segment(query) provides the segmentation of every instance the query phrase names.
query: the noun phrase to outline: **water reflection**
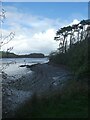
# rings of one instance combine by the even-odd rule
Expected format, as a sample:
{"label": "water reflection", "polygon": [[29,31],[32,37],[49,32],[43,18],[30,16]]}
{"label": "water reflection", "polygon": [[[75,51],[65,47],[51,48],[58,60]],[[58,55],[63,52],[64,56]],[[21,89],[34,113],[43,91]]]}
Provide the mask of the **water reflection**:
{"label": "water reflection", "polygon": [[8,75],[11,76],[17,77],[17,78],[22,76],[23,75],[28,73],[32,73],[33,72],[29,69],[31,68],[21,67],[18,66],[22,65],[26,65],[26,64],[30,65],[38,63],[42,63],[40,64],[47,63],[49,61],[48,58],[2,58],[4,59],[0,59],[0,64],[1,66],[0,67],[3,71],[4,72]]}

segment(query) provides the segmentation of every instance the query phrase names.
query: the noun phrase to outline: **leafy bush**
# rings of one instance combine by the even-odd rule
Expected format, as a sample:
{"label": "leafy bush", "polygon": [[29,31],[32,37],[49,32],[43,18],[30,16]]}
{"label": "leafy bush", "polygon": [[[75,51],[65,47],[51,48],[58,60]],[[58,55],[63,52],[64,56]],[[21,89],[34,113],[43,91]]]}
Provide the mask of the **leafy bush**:
{"label": "leafy bush", "polygon": [[77,75],[82,74],[86,73],[85,74],[85,75],[89,73],[88,64],[88,48],[90,45],[88,41],[89,41],[89,37],[88,39],[86,39],[80,42],[78,42],[71,46],[73,47],[69,48],[67,52],[65,53],[59,53],[55,52],[57,53],[53,55],[53,53],[50,57],[50,62],[58,64],[61,64],[66,65],[72,69]]}

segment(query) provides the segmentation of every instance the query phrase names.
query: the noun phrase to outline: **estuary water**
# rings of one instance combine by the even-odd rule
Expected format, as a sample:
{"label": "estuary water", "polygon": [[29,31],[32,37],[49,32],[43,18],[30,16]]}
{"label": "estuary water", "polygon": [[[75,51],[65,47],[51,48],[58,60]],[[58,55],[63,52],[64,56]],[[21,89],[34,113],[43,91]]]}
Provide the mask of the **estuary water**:
{"label": "estuary water", "polygon": [[42,63],[47,63],[49,61],[48,58],[3,58],[1,59],[0,60],[0,69],[4,70],[2,71],[4,72],[9,76],[13,76],[14,78],[17,77],[18,78],[22,76],[23,75],[28,74],[26,73],[31,73],[33,72],[29,69],[31,68],[21,67],[19,66],[22,65],[31,65],[39,63],[44,64]]}

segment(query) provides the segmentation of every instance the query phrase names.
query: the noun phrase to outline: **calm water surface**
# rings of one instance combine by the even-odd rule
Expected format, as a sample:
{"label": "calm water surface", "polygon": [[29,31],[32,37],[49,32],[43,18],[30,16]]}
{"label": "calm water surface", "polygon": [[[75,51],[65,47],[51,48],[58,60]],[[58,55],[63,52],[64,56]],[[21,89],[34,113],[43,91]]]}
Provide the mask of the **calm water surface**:
{"label": "calm water surface", "polygon": [[10,76],[14,76],[18,78],[19,77],[20,77],[25,74],[29,73],[33,73],[32,72],[29,68],[23,67],[19,67],[20,65],[24,65],[25,64],[30,65],[38,63],[42,63],[40,64],[47,63],[49,61],[48,58],[2,58],[4,59],[0,59],[0,69],[3,69],[4,72]]}

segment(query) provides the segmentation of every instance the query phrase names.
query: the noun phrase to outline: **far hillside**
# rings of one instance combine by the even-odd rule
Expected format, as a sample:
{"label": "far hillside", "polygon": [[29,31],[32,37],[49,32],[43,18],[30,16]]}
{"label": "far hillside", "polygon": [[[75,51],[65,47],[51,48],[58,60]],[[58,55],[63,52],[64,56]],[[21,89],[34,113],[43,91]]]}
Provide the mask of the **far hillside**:
{"label": "far hillside", "polygon": [[0,56],[3,58],[44,58],[46,56],[44,54],[40,53],[34,53],[22,55],[18,55],[14,53],[8,52],[0,51]]}

